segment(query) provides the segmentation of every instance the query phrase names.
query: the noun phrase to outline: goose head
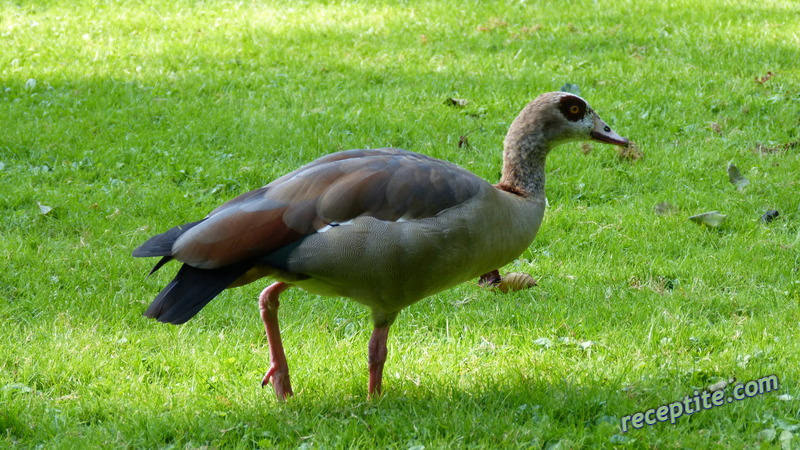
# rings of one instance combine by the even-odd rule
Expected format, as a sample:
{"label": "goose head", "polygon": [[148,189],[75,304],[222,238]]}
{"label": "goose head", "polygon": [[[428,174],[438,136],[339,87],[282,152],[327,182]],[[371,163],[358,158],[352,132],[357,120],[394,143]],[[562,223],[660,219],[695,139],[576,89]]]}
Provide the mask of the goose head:
{"label": "goose head", "polygon": [[556,146],[569,141],[584,140],[593,140],[621,146],[627,145],[629,141],[616,133],[604,122],[584,99],[576,95],[565,92],[549,92],[541,95],[527,105],[512,124],[506,138],[506,146],[520,145],[530,151],[537,149],[548,151]]}
{"label": "goose head", "polygon": [[531,194],[544,195],[544,172],[545,158],[552,148],[569,141],[586,141],[591,140],[621,146],[629,145],[629,141],[615,132],[606,124],[583,98],[567,92],[550,92],[541,95],[529,103],[512,123],[504,142],[504,156],[503,175],[500,185]]}

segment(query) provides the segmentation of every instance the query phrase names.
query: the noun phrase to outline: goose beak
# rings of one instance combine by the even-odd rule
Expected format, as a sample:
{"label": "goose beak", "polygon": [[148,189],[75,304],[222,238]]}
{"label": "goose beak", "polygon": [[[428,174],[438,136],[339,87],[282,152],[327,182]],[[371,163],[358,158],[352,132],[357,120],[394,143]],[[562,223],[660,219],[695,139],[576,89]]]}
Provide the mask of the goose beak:
{"label": "goose beak", "polygon": [[595,114],[594,119],[594,126],[590,134],[590,138],[593,140],[621,146],[626,146],[629,144],[629,140],[619,135],[612,130],[600,117]]}

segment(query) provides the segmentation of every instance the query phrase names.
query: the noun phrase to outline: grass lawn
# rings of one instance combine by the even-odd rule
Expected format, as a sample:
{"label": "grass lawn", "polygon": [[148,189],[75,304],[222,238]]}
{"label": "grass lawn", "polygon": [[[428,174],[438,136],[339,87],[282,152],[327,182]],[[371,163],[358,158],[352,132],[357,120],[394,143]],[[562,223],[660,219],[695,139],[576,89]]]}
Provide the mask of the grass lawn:
{"label": "grass lawn", "polygon": [[[800,5],[794,0],[623,1],[273,1],[4,1],[0,1],[0,364],[0,447],[301,448],[573,448],[585,446],[795,448],[800,444]],[[367,310],[352,302],[289,290],[282,301],[282,327],[296,395],[283,405],[259,384],[269,358],[255,299],[268,280],[224,293],[185,326],[162,325],[140,315],[178,266],[144,277],[154,261],[131,258],[130,251],[154,233],[201,217],[227,199],[257,187],[323,154],[351,148],[400,147],[453,161],[494,183],[499,177],[503,136],[519,110],[541,92],[556,90],[573,83],[613,129],[632,140],[641,154],[626,157],[610,146],[569,144],[551,153],[548,166],[548,211],[536,242],[507,270],[531,273],[539,286],[505,295],[467,283],[407,308],[392,328],[382,399],[366,401],[366,344],[372,329]],[[679,401],[723,380],[737,379],[723,391],[731,398],[736,384],[775,374],[780,389],[626,432],[620,428],[625,416]],[[687,217],[716,209],[728,217],[719,227],[698,226]],[[733,162],[750,184],[737,190],[725,171]],[[781,214],[769,224],[759,220],[768,209]],[[463,108],[446,104],[449,97],[468,100]],[[663,201],[672,206],[658,215],[653,207]]]}

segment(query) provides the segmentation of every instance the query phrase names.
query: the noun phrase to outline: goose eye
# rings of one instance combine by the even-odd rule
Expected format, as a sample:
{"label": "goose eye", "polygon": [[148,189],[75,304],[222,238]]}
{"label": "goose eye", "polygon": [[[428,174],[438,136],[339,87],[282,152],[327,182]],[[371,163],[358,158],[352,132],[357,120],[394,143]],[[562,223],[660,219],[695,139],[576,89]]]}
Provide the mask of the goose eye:
{"label": "goose eye", "polygon": [[559,101],[558,108],[561,113],[568,121],[575,122],[583,120],[588,110],[588,107],[584,101],[578,97],[570,95],[564,95]]}

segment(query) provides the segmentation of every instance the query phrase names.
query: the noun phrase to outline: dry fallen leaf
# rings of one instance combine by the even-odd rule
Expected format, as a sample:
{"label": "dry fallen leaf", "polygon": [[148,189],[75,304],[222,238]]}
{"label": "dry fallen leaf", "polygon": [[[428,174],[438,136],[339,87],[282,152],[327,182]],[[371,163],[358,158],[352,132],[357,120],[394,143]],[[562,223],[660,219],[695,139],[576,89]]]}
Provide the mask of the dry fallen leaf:
{"label": "dry fallen leaf", "polygon": [[476,27],[477,31],[485,32],[492,31],[499,28],[504,28],[508,26],[508,22],[503,19],[499,18],[490,18],[486,24],[483,24]]}
{"label": "dry fallen leaf", "polygon": [[50,213],[53,209],[53,207],[37,202],[37,204],[39,208],[42,215],[46,215]]}
{"label": "dry fallen leaf", "polygon": [[498,270],[495,270],[482,275],[479,279],[478,285],[482,287],[494,287],[500,283],[501,277]]}
{"label": "dry fallen leaf", "polygon": [[541,30],[542,29],[542,25],[536,24],[535,25],[528,27],[524,26],[520,29],[520,33],[523,34],[530,34],[535,33]]}
{"label": "dry fallen leaf", "polygon": [[565,83],[559,90],[563,92],[567,92],[576,95],[580,96],[580,89],[579,85],[571,83]]}
{"label": "dry fallen leaf", "polygon": [[712,211],[688,217],[690,218],[688,219],[698,224],[703,225],[710,227],[717,227],[720,225],[726,220],[727,216],[722,214],[718,211]]}
{"label": "dry fallen leaf", "polygon": [[677,208],[673,205],[668,202],[661,202],[653,206],[655,214],[662,216],[667,215],[676,210]]}
{"label": "dry fallen leaf", "polygon": [[532,287],[537,285],[536,279],[527,274],[523,273],[509,273],[501,277],[498,269],[481,276],[478,282],[478,285],[485,288],[496,289],[503,293],[514,292]]}
{"label": "dry fallen leaf", "polygon": [[776,75],[772,71],[768,71],[766,75],[761,77],[756,76],[755,78],[755,82],[759,84],[763,84],[770,80],[770,79]]}
{"label": "dry fallen leaf", "polygon": [[459,137],[458,146],[460,148],[470,148],[470,143],[468,139],[468,136],[474,132],[480,130],[482,130],[482,126],[478,127],[470,130]]}
{"label": "dry fallen leaf", "polygon": [[502,277],[496,288],[503,293],[514,292],[532,287],[538,285],[535,279],[529,275],[524,273],[509,273]]}
{"label": "dry fallen leaf", "polygon": [[453,98],[447,98],[444,102],[445,105],[458,107],[462,107],[466,106],[469,102],[469,101],[465,99]]}
{"label": "dry fallen leaf", "polygon": [[458,142],[458,148],[466,147],[469,148],[469,143],[468,139],[466,135],[461,135]]}
{"label": "dry fallen leaf", "polygon": [[635,161],[641,159],[643,156],[643,154],[633,142],[630,142],[627,146],[619,147],[618,154],[618,159],[623,160]]}
{"label": "dry fallen leaf", "polygon": [[762,154],[767,154],[778,153],[793,149],[800,146],[800,141],[794,141],[774,146],[770,146],[760,143],[756,143],[755,151]]}
{"label": "dry fallen leaf", "polygon": [[779,211],[775,210],[768,210],[763,214],[761,218],[761,222],[765,223],[769,223],[778,218],[780,214],[779,215]]}
{"label": "dry fallen leaf", "polygon": [[738,190],[742,190],[750,183],[748,179],[743,176],[735,165],[728,163],[727,171],[729,178],[730,183],[734,185]]}
{"label": "dry fallen leaf", "polygon": [[716,383],[714,383],[708,386],[707,389],[709,392],[713,392],[724,389],[727,385],[727,380],[723,380]]}
{"label": "dry fallen leaf", "polygon": [[736,382],[736,378],[732,378],[730,379],[724,379],[710,385],[706,388],[707,391],[712,392],[724,389],[729,385],[734,383]]}

